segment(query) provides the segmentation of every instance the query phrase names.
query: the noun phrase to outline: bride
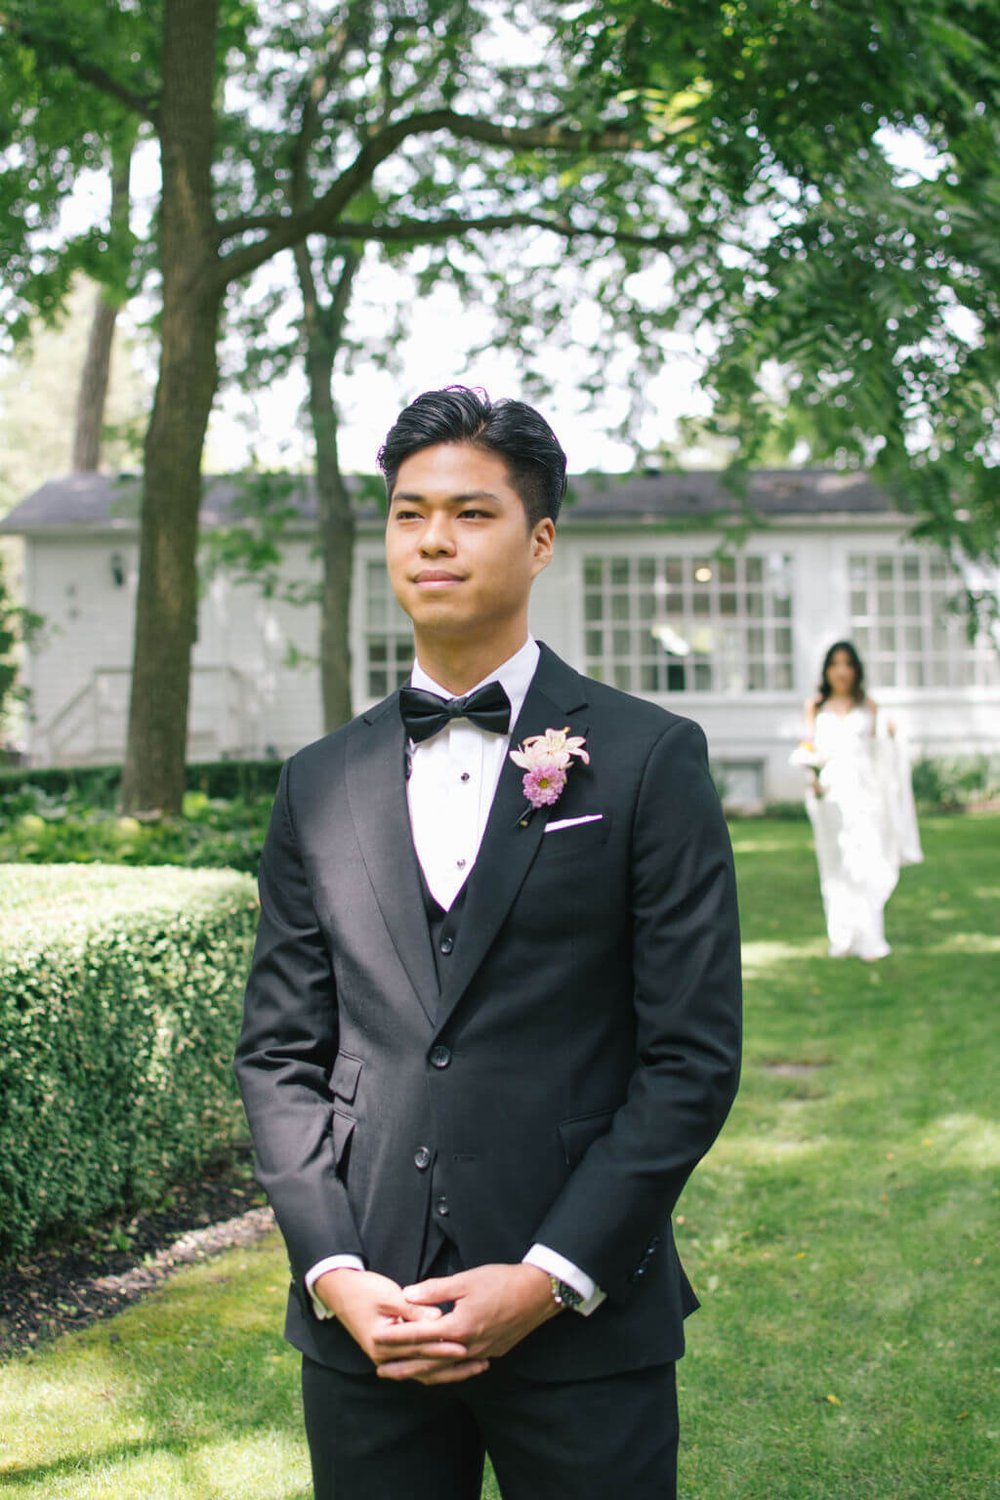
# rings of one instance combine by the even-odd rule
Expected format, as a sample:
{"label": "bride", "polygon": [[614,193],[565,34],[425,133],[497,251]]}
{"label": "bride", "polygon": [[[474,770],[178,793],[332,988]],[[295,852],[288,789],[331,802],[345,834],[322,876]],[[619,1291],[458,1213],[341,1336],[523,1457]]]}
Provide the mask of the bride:
{"label": "bride", "polygon": [[891,953],[884,934],[884,907],[897,882],[900,866],[922,861],[908,759],[891,723],[865,691],[863,665],[852,643],[839,640],[827,650],[817,694],[805,702],[806,736],[791,759],[810,773],[805,800],[814,835],[831,957],[855,956],[872,962]]}

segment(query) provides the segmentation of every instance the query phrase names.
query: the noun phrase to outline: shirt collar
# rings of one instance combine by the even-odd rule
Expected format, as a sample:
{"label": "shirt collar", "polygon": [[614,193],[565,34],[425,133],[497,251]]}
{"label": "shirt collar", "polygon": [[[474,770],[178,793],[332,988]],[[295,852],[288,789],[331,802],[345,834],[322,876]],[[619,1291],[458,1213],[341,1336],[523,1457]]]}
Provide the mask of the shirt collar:
{"label": "shirt collar", "polygon": [[[511,703],[511,726],[516,723],[538,664],[540,653],[537,641],[529,635],[524,645],[511,657],[468,691],[471,692],[493,681],[498,681],[503,687]],[[411,686],[434,693],[447,699],[459,696],[446,690],[433,680],[416,661],[411,674]]]}

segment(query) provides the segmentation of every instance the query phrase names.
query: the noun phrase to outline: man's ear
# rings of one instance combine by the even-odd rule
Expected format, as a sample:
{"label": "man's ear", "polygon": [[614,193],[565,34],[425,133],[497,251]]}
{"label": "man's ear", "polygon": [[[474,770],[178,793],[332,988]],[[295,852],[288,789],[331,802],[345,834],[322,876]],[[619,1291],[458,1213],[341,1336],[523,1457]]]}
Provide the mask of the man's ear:
{"label": "man's ear", "polygon": [[551,518],[545,517],[535,525],[532,531],[531,542],[532,576],[537,576],[552,560],[555,538],[555,525]]}

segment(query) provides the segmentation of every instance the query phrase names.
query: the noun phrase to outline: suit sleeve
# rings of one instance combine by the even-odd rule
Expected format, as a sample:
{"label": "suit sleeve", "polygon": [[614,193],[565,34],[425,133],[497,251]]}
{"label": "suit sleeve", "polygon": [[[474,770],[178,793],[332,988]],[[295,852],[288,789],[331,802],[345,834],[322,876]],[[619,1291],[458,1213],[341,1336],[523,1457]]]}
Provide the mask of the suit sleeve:
{"label": "suit sleeve", "polygon": [[260,863],[260,918],[245,996],[243,1025],[234,1065],[253,1139],[258,1178],[267,1193],[287,1245],[293,1274],[300,1290],[307,1270],[332,1254],[364,1256],[344,1186],[337,1174],[331,1130],[333,1103],[328,1084],[338,1048],[336,989],[329,954],[317,921],[291,817],[289,783],[291,762],[284,764]]}
{"label": "suit sleeve", "polygon": [[697,725],[683,719],[670,726],[654,745],[645,766],[636,803],[632,833],[631,884],[636,1061],[626,1097],[608,1132],[592,1143],[534,1237],[581,1267],[616,1301],[627,1297],[636,1271],[654,1247],[686,1181],[721,1129],[737,1090],[740,1063],[741,999],[739,927],[731,846],[719,800],[709,774],[705,736]]}

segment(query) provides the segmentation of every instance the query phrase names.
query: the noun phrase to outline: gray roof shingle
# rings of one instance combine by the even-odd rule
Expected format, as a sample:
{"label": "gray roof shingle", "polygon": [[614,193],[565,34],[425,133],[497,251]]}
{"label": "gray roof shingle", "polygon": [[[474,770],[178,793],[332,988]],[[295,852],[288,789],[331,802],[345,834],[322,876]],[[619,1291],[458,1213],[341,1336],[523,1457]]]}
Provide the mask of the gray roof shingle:
{"label": "gray roof shingle", "polygon": [[[590,474],[571,476],[564,520],[644,521],[720,516],[740,511],[742,502],[724,488],[717,470],[643,472],[623,475]],[[136,528],[142,484],[138,475],[76,474],[50,480],[15,506],[0,524],[0,531],[14,534],[67,529],[95,530]],[[863,473],[816,469],[755,471],[749,478],[747,504],[763,516],[888,514],[896,510],[890,498]],[[209,476],[205,478],[201,517],[204,528],[235,523],[270,503],[288,511],[288,521],[313,522],[318,514],[313,476],[250,475],[246,476]],[[381,480],[366,476],[348,479],[362,517],[377,518],[380,513]]]}

